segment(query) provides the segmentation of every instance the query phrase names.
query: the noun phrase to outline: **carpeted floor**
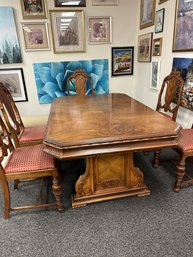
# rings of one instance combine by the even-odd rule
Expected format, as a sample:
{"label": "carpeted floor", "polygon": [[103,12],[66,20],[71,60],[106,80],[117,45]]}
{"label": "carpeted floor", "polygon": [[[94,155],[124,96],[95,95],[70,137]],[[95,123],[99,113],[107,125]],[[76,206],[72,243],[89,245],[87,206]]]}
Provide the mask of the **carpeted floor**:
{"label": "carpeted floor", "polygon": [[[139,197],[132,197],[93,204],[77,209],[72,209],[70,197],[74,190],[74,183],[81,172],[83,168],[79,168],[82,164],[81,162],[69,163],[63,165],[64,173],[64,186],[65,192],[64,199],[67,210],[63,213],[59,213],[53,209],[32,211],[14,212],[9,220],[4,220],[2,208],[3,203],[1,190],[0,193],[0,257],[40,257],[133,257],[193,257],[193,186],[184,188],[178,193],[173,193],[173,187],[175,179],[175,165],[168,161],[164,161],[158,169],[153,169],[151,163],[153,156],[152,152],[145,156],[143,153],[136,153],[135,158],[135,163],[144,173],[146,185],[151,189],[151,196]],[[14,192],[14,196],[13,205],[18,201],[24,202],[27,197],[32,199],[34,184],[26,191],[27,187],[23,183],[18,191]],[[172,150],[164,150],[162,153],[162,158],[175,159],[177,154]],[[188,165],[189,170],[192,166]]]}

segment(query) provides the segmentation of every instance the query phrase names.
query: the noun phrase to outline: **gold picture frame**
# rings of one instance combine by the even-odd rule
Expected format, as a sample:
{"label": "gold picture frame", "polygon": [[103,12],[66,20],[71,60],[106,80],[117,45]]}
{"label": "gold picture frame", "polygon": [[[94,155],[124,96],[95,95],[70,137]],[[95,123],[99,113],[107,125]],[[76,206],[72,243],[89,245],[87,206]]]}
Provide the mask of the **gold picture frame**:
{"label": "gold picture frame", "polygon": [[46,18],[46,13],[45,0],[38,0],[35,2],[30,1],[32,0],[20,0],[22,11],[23,19],[42,19]]}
{"label": "gold picture frame", "polygon": [[174,25],[173,44],[172,51],[175,52],[189,51],[193,51],[193,42],[192,38],[193,32],[193,22],[191,5],[189,5],[193,3],[187,2],[183,2],[183,5],[181,6],[179,5],[180,1],[181,0],[176,0],[176,6],[175,21]]}
{"label": "gold picture frame", "polygon": [[49,13],[50,13],[50,17],[52,34],[54,53],[79,52],[85,52],[85,41],[84,18],[84,14],[83,10],[50,10]]}
{"label": "gold picture frame", "polygon": [[24,36],[25,51],[33,51],[46,50],[50,50],[50,46],[48,32],[48,27],[46,22],[24,22],[20,24],[22,24],[23,38]]}
{"label": "gold picture frame", "polygon": [[112,43],[112,17],[98,16],[100,17],[88,17],[88,43],[91,44],[99,44]]}
{"label": "gold picture frame", "polygon": [[157,39],[153,39],[152,54],[154,56],[161,56],[162,50],[162,38],[155,38]]}
{"label": "gold picture frame", "polygon": [[156,0],[140,0],[140,29],[143,29],[150,26],[154,25],[155,18],[155,14]]}
{"label": "gold picture frame", "polygon": [[138,61],[141,62],[151,62],[152,45],[152,37],[153,33],[151,31],[150,33],[144,34],[139,36],[138,39]]}

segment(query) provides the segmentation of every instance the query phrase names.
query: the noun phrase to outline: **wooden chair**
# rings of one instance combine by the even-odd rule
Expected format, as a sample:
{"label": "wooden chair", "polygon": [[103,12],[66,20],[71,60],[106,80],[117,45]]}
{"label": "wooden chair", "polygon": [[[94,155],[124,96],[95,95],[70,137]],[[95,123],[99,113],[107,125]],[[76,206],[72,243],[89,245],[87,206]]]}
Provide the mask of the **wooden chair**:
{"label": "wooden chair", "polygon": [[[39,126],[29,127],[25,127],[22,121],[20,114],[11,94],[8,89],[4,86],[4,84],[0,82],[0,99],[3,105],[7,112],[7,114],[4,118],[5,121],[8,128],[8,129],[12,135],[14,141],[15,147],[32,145],[42,143],[44,136],[44,134],[46,127],[45,125]],[[16,139],[15,135],[19,135]]]}
{"label": "wooden chair", "polygon": [[[64,206],[62,202],[62,187],[60,181],[60,176],[55,164],[54,158],[43,151],[44,144],[41,144],[16,148],[15,149],[13,145],[8,131],[6,126],[3,121],[2,117],[0,115],[0,128],[2,132],[0,139],[0,182],[2,185],[2,190],[4,198],[4,218],[7,219],[10,217],[10,211],[23,210],[35,208],[46,208],[56,205],[59,212],[64,210]],[[53,193],[56,199],[56,203],[48,204],[39,204],[26,206],[22,206],[13,208],[11,206],[11,197],[9,187],[9,180],[27,179],[31,178],[32,179],[46,177],[53,177],[53,186],[52,184]],[[6,156],[8,156],[8,160],[7,160],[5,165],[3,165],[3,161]]]}
{"label": "wooden chair", "polygon": [[[184,84],[183,80],[180,75],[180,72],[176,71],[172,71],[163,81],[161,89],[159,93],[157,105],[156,110],[157,111],[163,115],[171,120],[176,121],[177,114],[180,104]],[[158,167],[160,162],[160,149],[154,151],[154,167]]]}
{"label": "wooden chair", "polygon": [[[78,69],[70,76],[69,77],[67,81],[68,93],[68,95],[70,95],[73,88],[76,94],[77,95],[86,95],[87,93],[91,95],[95,94],[95,92],[93,86],[92,78],[82,69]],[[87,84],[89,84],[88,86],[88,90],[87,88]]]}
{"label": "wooden chair", "polygon": [[193,184],[193,178],[191,177],[185,172],[186,168],[186,162],[187,158],[193,157],[193,127],[190,129],[183,129],[180,131],[180,135],[178,139],[178,143],[177,150],[180,154],[180,160],[178,163],[176,170],[176,181],[174,189],[175,192],[179,192],[181,188],[181,186],[191,184]]}
{"label": "wooden chair", "polygon": [[160,113],[174,121],[176,121],[177,114],[180,104],[183,89],[184,83],[180,75],[180,72],[176,71],[172,71],[169,75],[165,77],[162,84],[161,89],[159,93],[156,111],[160,112]]}

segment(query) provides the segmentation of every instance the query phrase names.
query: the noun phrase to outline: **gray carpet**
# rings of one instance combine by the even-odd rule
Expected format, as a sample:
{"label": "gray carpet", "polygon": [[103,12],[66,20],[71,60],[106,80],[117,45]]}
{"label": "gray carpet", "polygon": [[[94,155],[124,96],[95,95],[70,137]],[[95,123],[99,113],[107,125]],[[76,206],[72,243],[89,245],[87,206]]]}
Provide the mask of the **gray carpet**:
{"label": "gray carpet", "polygon": [[[77,209],[71,209],[70,195],[74,192],[74,183],[79,175],[82,168],[78,168],[83,164],[81,162],[70,163],[63,165],[65,195],[64,200],[67,207],[65,213],[59,213],[53,209],[33,211],[13,212],[9,220],[4,220],[2,215],[2,194],[0,190],[0,257],[32,257],[40,256],[53,257],[152,257],[193,257],[193,186],[184,188],[178,193],[174,193],[172,189],[175,181],[175,163],[164,161],[161,166],[157,169],[152,168],[151,162],[153,157],[152,152],[145,156],[142,152],[135,155],[135,163],[140,167],[144,174],[146,183],[151,191],[151,195],[143,197],[132,197],[87,205],[89,206]],[[34,185],[26,191],[27,187],[23,183],[18,191],[14,193],[13,205],[19,200],[23,202],[27,197],[32,199],[32,192]],[[176,153],[172,150],[164,150],[162,153],[162,158],[176,159]]]}

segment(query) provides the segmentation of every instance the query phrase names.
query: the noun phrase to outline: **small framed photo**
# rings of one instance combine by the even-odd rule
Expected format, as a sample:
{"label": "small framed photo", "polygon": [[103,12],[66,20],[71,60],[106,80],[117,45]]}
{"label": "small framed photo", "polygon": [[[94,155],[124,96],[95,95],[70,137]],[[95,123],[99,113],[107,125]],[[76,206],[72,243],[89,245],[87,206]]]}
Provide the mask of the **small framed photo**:
{"label": "small framed photo", "polygon": [[97,5],[102,6],[109,5],[113,6],[114,5],[118,5],[119,3],[119,1],[117,0],[92,0],[92,5]]}
{"label": "small framed photo", "polygon": [[49,38],[48,33],[47,23],[45,22],[31,23],[25,22],[27,23],[21,23],[22,25],[22,29],[24,38],[25,48],[26,51],[32,51],[45,50],[49,50],[50,48]]}
{"label": "small framed photo", "polygon": [[159,0],[159,4],[161,4],[169,0]]}
{"label": "small framed photo", "polygon": [[133,73],[134,52],[134,47],[112,47],[112,76],[128,75],[132,75]]}
{"label": "small framed photo", "polygon": [[54,53],[76,52],[84,52],[85,50],[85,43],[84,22],[84,12],[81,10],[50,10],[50,15],[52,34]]}
{"label": "small framed photo", "polygon": [[154,25],[155,13],[156,0],[140,0],[140,29],[143,29],[150,26]]}
{"label": "small framed photo", "polygon": [[13,68],[11,69],[0,69],[0,82],[2,82],[9,90],[15,102],[23,102],[28,101],[28,99],[25,84],[23,72],[23,69],[21,68]]}
{"label": "small framed photo", "polygon": [[89,44],[98,44],[111,43],[112,41],[112,26],[111,17],[88,17],[88,40]]}
{"label": "small framed photo", "polygon": [[152,33],[153,35],[152,31],[151,33],[144,34],[139,36],[138,39],[138,61],[141,62],[151,62],[152,45]]}
{"label": "small framed photo", "polygon": [[86,0],[75,0],[71,1],[67,0],[55,0],[55,7],[86,7]]}
{"label": "small framed photo", "polygon": [[164,8],[162,9],[161,9],[156,12],[155,27],[155,33],[158,33],[163,32],[164,20],[165,8]]}
{"label": "small framed photo", "polygon": [[160,65],[160,61],[153,61],[151,64],[151,70],[150,75],[151,73],[150,80],[150,88],[155,90],[159,90],[159,77]]}
{"label": "small framed photo", "polygon": [[24,19],[39,19],[46,18],[45,0],[20,0],[22,10],[23,18]]}
{"label": "small framed photo", "polygon": [[153,39],[153,43],[152,52],[153,56],[161,56],[162,48],[162,38],[155,38],[157,39]]}

